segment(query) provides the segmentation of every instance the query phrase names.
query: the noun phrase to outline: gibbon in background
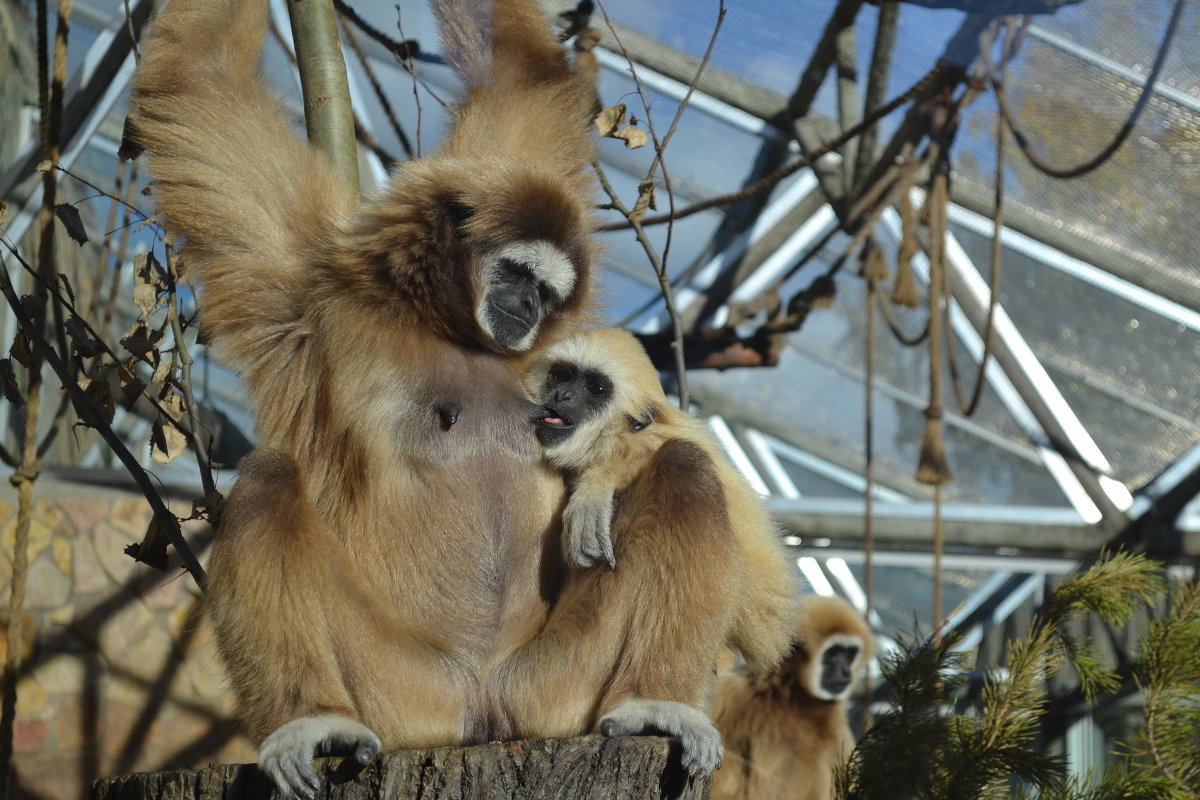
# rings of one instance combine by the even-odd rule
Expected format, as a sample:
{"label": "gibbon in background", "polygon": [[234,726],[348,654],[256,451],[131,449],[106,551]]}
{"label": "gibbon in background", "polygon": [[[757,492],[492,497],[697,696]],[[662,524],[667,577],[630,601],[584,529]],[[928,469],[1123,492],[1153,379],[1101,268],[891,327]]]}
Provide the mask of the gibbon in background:
{"label": "gibbon in background", "polygon": [[721,768],[713,775],[713,800],[833,800],[835,770],[847,760],[855,744],[847,716],[846,701],[873,653],[873,640],[868,626],[855,609],[839,598],[809,595],[800,601],[794,651],[774,672],[762,678],[727,671],[718,677],[714,720],[724,739],[727,755]]}
{"label": "gibbon in background", "polygon": [[[543,634],[512,657],[501,675],[506,700],[525,709],[511,714],[519,733],[549,730],[560,736],[583,727],[620,735],[655,730],[682,737],[684,765],[694,774],[714,770],[722,754],[721,739],[708,716],[716,662],[724,645],[735,644],[768,668],[785,654],[790,641],[795,588],[791,571],[761,504],[697,420],[669,406],[653,366],[635,337],[618,329],[589,330],[547,349],[527,379],[532,396],[546,408],[536,427],[549,461],[569,475],[570,497],[564,516],[563,556],[571,566]],[[537,696],[559,698],[552,706],[531,702]]]}
{"label": "gibbon in background", "polygon": [[466,83],[466,95],[438,152],[398,168],[379,196],[361,202],[321,155],[295,136],[255,73],[266,27],[267,0],[170,0],[144,43],[131,103],[131,139],[148,151],[159,220],[183,241],[182,258],[198,286],[202,323],[230,365],[240,369],[256,405],[259,450],[243,461],[211,556],[205,597],[243,723],[260,746],[260,762],[287,796],[313,796],[318,784],[310,763],[316,751],[353,754],[365,762],[382,748],[484,742],[512,735],[491,675],[499,663],[541,628],[549,605],[541,590],[548,544],[556,554],[564,481],[544,463],[529,420],[536,411],[521,385],[524,365],[587,318],[592,273],[590,143],[593,89],[575,75],[535,0],[433,0],[446,55]]}

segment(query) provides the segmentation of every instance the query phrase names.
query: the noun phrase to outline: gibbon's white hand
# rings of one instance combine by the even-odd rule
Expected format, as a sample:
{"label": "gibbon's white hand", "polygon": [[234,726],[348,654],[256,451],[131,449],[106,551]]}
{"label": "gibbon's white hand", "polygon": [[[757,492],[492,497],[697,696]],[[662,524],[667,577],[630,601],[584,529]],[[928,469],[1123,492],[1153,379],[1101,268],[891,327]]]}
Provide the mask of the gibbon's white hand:
{"label": "gibbon's white hand", "polygon": [[649,733],[660,733],[679,737],[682,744],[682,764],[692,776],[711,772],[720,766],[724,751],[721,735],[709,717],[694,707],[674,701],[631,699],[619,703],[600,719],[600,731],[607,736],[635,735]]}
{"label": "gibbon's white hand", "polygon": [[581,488],[573,492],[563,513],[563,543],[564,557],[570,565],[585,568],[605,563],[611,568],[615,568],[616,564],[611,535],[614,499],[611,490],[597,487]]}
{"label": "gibbon's white hand", "polygon": [[321,782],[311,766],[315,755],[341,755],[353,757],[362,765],[369,763],[379,754],[381,746],[379,738],[369,729],[360,723],[342,716],[333,714],[301,717],[284,724],[263,741],[259,754],[259,767],[270,776],[285,798],[303,798],[309,800],[315,797]]}

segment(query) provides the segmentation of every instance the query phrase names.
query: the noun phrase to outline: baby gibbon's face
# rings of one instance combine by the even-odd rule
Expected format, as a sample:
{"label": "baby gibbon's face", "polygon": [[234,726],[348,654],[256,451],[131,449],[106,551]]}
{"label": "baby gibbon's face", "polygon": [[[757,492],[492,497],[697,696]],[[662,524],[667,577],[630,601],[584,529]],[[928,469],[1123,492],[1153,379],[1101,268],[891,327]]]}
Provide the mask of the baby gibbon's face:
{"label": "baby gibbon's face", "polygon": [[543,413],[535,422],[536,434],[551,461],[562,468],[578,469],[608,458],[624,437],[638,434],[652,424],[665,400],[657,375],[640,344],[627,332],[616,329],[593,329],[578,334],[551,347],[527,377],[527,386],[534,401],[543,406]]}
{"label": "baby gibbon's face", "polygon": [[538,401],[543,405],[545,413],[536,423],[536,433],[539,441],[545,448],[563,443],[575,433],[577,427],[588,421],[599,417],[611,401],[613,392],[613,381],[604,373],[594,369],[587,369],[566,361],[558,361],[550,364]]}

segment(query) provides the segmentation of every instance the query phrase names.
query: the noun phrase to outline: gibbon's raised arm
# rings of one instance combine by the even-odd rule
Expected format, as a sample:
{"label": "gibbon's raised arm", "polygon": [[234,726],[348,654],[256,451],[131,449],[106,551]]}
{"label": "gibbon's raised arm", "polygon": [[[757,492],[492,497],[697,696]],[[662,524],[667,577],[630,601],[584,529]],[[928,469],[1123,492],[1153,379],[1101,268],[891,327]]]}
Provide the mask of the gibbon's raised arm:
{"label": "gibbon's raised arm", "polygon": [[315,263],[326,259],[331,233],[344,225],[356,200],[356,187],[348,187],[322,156],[293,133],[279,111],[279,103],[257,79],[256,70],[266,28],[267,0],[171,0],[155,22],[136,73],[131,108],[134,140],[148,151],[158,215],[169,232],[186,237],[183,257],[190,274],[204,285],[204,324],[210,333],[224,341],[226,352],[238,366],[247,366],[296,323],[294,288]]}
{"label": "gibbon's raised arm", "polygon": [[[467,93],[440,151],[448,156],[490,154],[515,157],[558,171],[562,177],[578,173],[584,180],[578,189],[591,193],[591,175],[582,175],[593,153],[587,127],[595,106],[595,90],[570,66],[563,46],[557,40],[535,0],[511,0],[491,4],[465,0],[435,0],[431,3],[442,33],[443,49],[464,82]],[[488,4],[495,12],[494,17],[486,14]]]}

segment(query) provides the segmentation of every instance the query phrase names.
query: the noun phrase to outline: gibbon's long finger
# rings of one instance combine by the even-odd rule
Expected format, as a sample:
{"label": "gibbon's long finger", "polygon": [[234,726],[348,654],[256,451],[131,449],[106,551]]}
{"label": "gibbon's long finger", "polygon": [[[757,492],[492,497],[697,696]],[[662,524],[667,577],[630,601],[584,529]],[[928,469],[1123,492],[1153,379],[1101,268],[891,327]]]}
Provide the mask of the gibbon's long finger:
{"label": "gibbon's long finger", "polygon": [[260,748],[259,765],[272,779],[285,797],[312,799],[320,786],[319,779],[311,767],[315,755],[346,755],[354,757],[360,764],[367,764],[378,755],[381,745],[377,736],[362,724],[343,716],[331,714],[301,717],[284,724],[266,738]]}
{"label": "gibbon's long finger", "polygon": [[569,564],[579,567],[592,567],[604,562],[612,569],[616,564],[611,535],[613,513],[613,501],[611,493],[605,492],[599,497],[592,498],[585,491],[573,494],[564,512],[563,522],[564,530],[564,556]]}
{"label": "gibbon's long finger", "polygon": [[692,706],[672,701],[632,699],[619,703],[603,716],[600,722],[600,730],[605,736],[634,735],[655,731],[679,737],[682,744],[682,763],[691,775],[697,775],[712,772],[720,766],[724,751],[721,735],[707,715]]}

